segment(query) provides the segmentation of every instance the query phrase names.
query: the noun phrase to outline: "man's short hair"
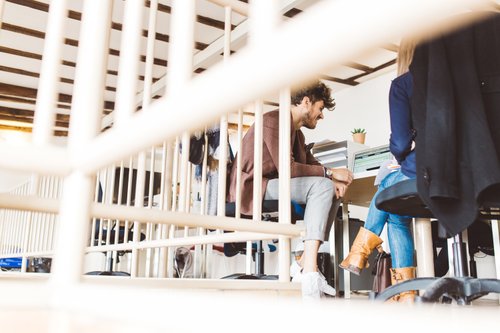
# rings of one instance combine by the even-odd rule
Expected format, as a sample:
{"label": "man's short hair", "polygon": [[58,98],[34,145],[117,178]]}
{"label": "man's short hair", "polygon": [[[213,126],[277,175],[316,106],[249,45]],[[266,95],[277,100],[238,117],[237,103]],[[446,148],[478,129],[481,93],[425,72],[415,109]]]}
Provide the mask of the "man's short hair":
{"label": "man's short hair", "polygon": [[331,96],[331,89],[322,82],[317,80],[302,87],[300,87],[293,90],[291,94],[291,105],[297,105],[301,103],[303,98],[308,96],[312,103],[319,101],[324,101],[324,107],[330,111],[334,110],[336,105],[335,101]]}

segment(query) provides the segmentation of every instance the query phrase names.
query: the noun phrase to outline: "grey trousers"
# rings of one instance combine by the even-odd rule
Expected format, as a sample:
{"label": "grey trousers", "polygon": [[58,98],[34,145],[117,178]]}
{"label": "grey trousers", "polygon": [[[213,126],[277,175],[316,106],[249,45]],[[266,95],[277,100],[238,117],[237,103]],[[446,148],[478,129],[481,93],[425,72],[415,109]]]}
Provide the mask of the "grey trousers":
{"label": "grey trousers", "polygon": [[[301,204],[305,204],[304,223],[306,227],[306,235],[304,240],[318,240],[323,241],[328,240],[328,234],[333,223],[341,200],[335,198],[335,192],[332,180],[322,177],[299,177],[297,178],[291,178],[290,186],[291,200]],[[268,181],[264,200],[277,200],[279,197],[279,179],[272,179]]]}

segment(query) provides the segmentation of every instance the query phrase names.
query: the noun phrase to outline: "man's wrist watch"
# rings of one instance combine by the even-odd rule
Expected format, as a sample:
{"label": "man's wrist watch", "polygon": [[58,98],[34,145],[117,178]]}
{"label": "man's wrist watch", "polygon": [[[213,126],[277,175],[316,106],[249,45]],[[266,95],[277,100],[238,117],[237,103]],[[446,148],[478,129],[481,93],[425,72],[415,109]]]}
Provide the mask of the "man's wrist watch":
{"label": "man's wrist watch", "polygon": [[326,168],[325,166],[324,170],[325,168],[325,177],[330,178],[328,179],[332,179],[333,177],[333,173],[331,169],[330,168]]}

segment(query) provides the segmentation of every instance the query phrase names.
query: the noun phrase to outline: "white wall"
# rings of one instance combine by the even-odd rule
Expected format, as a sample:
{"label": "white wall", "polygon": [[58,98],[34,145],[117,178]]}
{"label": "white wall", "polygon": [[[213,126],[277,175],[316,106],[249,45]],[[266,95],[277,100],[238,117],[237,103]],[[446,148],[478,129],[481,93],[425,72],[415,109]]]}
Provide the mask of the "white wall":
{"label": "white wall", "polygon": [[391,81],[396,75],[395,71],[392,71],[354,87],[342,90],[337,93],[333,90],[333,95],[336,101],[336,108],[333,112],[324,111],[325,118],[319,122],[317,128],[313,130],[304,129],[303,131],[306,137],[306,142],[318,142],[327,139],[336,141],[353,140],[350,131],[354,128],[362,127],[366,129],[367,133],[365,145],[373,147],[388,143],[390,131],[388,101],[388,94]]}

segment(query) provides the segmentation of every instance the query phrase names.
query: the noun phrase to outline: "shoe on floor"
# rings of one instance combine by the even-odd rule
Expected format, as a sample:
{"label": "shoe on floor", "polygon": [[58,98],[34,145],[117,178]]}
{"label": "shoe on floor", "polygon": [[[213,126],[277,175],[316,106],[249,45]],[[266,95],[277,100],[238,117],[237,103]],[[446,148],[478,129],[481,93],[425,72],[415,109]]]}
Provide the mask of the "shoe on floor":
{"label": "shoe on floor", "polygon": [[293,278],[292,281],[301,283],[302,292],[302,296],[304,300],[319,299],[323,297],[327,294],[332,296],[336,296],[336,290],[328,284],[324,276],[319,272],[313,272],[303,273],[299,271]]}
{"label": "shoe on floor", "polygon": [[302,269],[302,267],[298,264],[296,260],[293,260],[293,261],[290,267],[290,275],[293,279]]}

